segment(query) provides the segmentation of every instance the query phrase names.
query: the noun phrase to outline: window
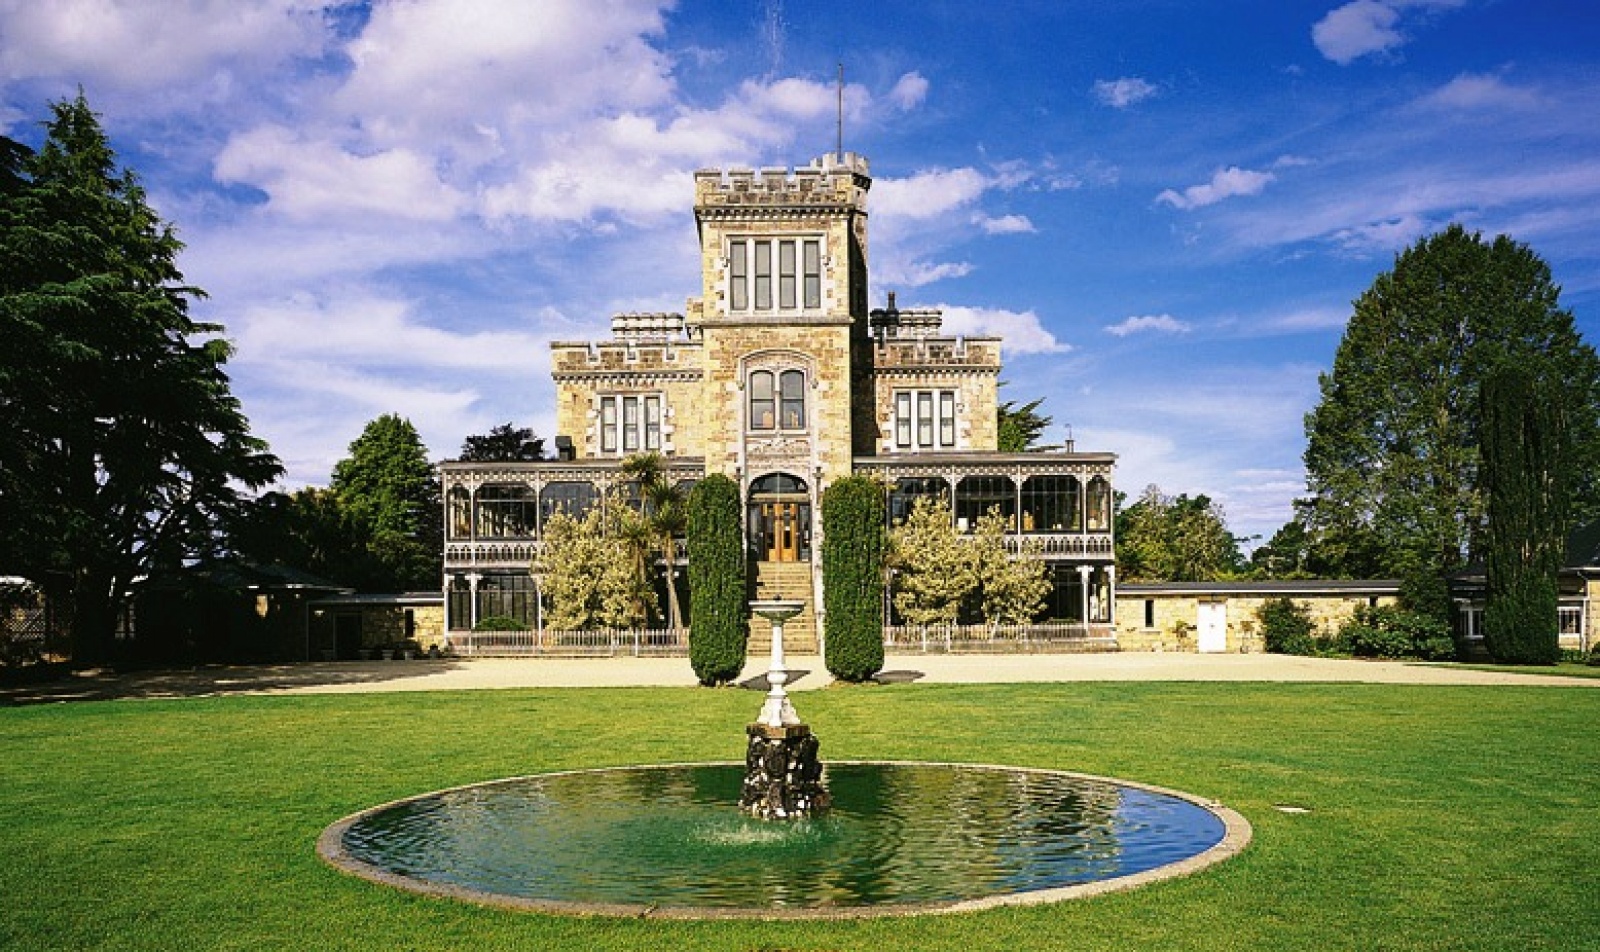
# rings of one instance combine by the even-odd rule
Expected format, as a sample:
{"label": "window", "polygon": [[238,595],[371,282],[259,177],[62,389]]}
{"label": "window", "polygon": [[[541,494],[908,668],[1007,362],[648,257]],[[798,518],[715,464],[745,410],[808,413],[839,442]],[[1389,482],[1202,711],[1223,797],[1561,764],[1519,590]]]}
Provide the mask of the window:
{"label": "window", "polygon": [[729,306],[732,311],[744,311],[748,309],[748,276],[747,241],[730,242],[730,283]]}
{"label": "window", "polygon": [[817,239],[736,239],[728,243],[728,307],[730,312],[741,313],[822,308],[822,242]]}
{"label": "window", "polygon": [[820,241],[811,240],[804,242],[804,260],[803,264],[804,284],[804,307],[811,309],[821,308],[821,288]]}
{"label": "window", "polygon": [[518,485],[487,485],[478,490],[477,534],[479,538],[527,538],[535,535],[535,514],[536,504],[533,491],[527,487]]}
{"label": "window", "polygon": [[1027,477],[1022,488],[1022,531],[1026,533],[1046,533],[1075,532],[1080,530],[1080,492],[1078,480],[1069,474]]}
{"label": "window", "polygon": [[1571,639],[1580,638],[1582,633],[1582,623],[1583,609],[1581,605],[1560,605],[1558,609],[1558,632],[1560,637]]}
{"label": "window", "polygon": [[448,531],[450,539],[469,539],[471,535],[471,496],[465,488],[457,486],[451,489],[448,495],[449,505]]}
{"label": "window", "polygon": [[607,395],[600,398],[601,413],[600,440],[602,453],[631,453],[641,450],[657,450],[661,448],[662,399],[660,395]]}
{"label": "window", "polygon": [[750,410],[749,425],[751,429],[762,430],[772,430],[775,425],[775,412],[773,374],[769,371],[757,371],[750,374],[749,380],[750,402]]}
{"label": "window", "polygon": [[575,481],[551,482],[545,486],[541,498],[541,525],[549,519],[554,513],[561,512],[575,519],[582,519],[588,511],[598,500],[598,494],[592,483]]}
{"label": "window", "polygon": [[606,453],[615,453],[618,448],[618,397],[602,397],[601,402],[601,452]]}
{"label": "window", "polygon": [[661,446],[661,398],[657,396],[646,396],[643,401],[644,409],[644,446],[646,450],[659,450]]}
{"label": "window", "polygon": [[779,258],[779,307],[783,309],[794,309],[796,305],[796,252],[795,243],[791,241],[778,242]]}
{"label": "window", "polygon": [[1014,484],[1008,476],[970,476],[961,480],[956,487],[954,508],[958,532],[970,532],[975,530],[978,520],[992,509],[997,511],[1006,523],[1007,531],[1015,531],[1016,501]]}
{"label": "window", "polygon": [[926,497],[948,506],[950,501],[950,486],[942,477],[902,477],[891,486],[888,497],[887,513],[890,526],[902,524],[911,513],[917,499]]}
{"label": "window", "polygon": [[956,448],[956,392],[952,390],[934,391],[900,391],[895,394],[895,444],[903,448],[952,449]]}
{"label": "window", "polygon": [[752,371],[748,377],[749,401],[749,428],[753,430],[798,430],[806,427],[805,398],[805,373],[799,370],[785,370],[780,373],[766,370]]}
{"label": "window", "polygon": [[1154,599],[1144,599],[1144,622],[1143,627],[1147,629],[1155,629],[1155,603]]}
{"label": "window", "polygon": [[781,427],[785,429],[803,429],[805,425],[804,374],[796,369],[782,372],[780,380],[781,414]]}
{"label": "window", "polygon": [[771,294],[772,273],[771,242],[762,241],[755,243],[755,302],[754,306],[756,310],[768,310],[772,309]]}

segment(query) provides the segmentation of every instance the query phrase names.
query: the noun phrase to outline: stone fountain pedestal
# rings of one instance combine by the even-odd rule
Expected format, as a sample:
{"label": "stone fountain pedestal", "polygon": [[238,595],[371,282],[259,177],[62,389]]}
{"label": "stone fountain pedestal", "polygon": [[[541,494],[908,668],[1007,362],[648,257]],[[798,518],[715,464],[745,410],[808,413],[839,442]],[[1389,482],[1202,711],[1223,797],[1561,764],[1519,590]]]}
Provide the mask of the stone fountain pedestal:
{"label": "stone fountain pedestal", "polygon": [[751,609],[772,623],[772,652],[767,679],[770,688],[757,721],[747,726],[746,774],[741,788],[740,807],[744,812],[761,819],[790,819],[813,815],[827,809],[831,798],[822,783],[822,768],[818,755],[819,742],[808,726],[801,722],[786,693],[787,672],[783,650],[783,623],[803,610],[800,601],[752,601]]}

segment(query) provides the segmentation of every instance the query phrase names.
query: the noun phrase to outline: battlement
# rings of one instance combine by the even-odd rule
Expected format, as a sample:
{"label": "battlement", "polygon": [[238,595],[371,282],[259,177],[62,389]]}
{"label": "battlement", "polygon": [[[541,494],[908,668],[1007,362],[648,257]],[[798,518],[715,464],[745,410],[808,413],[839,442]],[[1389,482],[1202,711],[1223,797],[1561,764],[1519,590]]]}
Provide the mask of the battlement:
{"label": "battlement", "polygon": [[842,205],[864,210],[867,192],[871,182],[867,158],[847,151],[841,158],[831,153],[793,170],[781,167],[768,167],[760,169],[699,170],[695,173],[696,205],[699,211],[735,207]]}
{"label": "battlement", "polygon": [[643,313],[628,312],[614,315],[611,320],[612,337],[617,340],[648,341],[663,341],[680,340],[686,337],[685,319],[682,314],[661,312]]}

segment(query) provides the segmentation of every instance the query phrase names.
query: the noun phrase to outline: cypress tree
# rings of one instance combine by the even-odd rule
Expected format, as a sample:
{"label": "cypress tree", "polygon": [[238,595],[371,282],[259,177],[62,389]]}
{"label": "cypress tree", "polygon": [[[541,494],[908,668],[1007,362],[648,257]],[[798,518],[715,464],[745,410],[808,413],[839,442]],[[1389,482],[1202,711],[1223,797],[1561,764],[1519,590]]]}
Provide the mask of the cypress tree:
{"label": "cypress tree", "polygon": [[881,670],[884,660],[882,623],[883,571],[886,543],[884,494],[881,485],[865,477],[853,476],[838,480],[824,491],[821,502],[824,539],[822,549],[825,616],[825,665],[840,680],[856,682],[868,680]]}
{"label": "cypress tree", "polygon": [[1547,378],[1530,374],[1528,361],[1506,359],[1491,369],[1481,386],[1481,480],[1487,495],[1485,644],[1498,662],[1548,664],[1559,658],[1557,576],[1564,560],[1568,492],[1566,429],[1560,392]]}
{"label": "cypress tree", "polygon": [[726,475],[713,474],[697,483],[689,493],[687,525],[688,570],[691,599],[690,663],[701,685],[713,686],[731,681],[741,673],[746,658],[748,635],[746,562],[739,518],[740,495],[738,486]]}

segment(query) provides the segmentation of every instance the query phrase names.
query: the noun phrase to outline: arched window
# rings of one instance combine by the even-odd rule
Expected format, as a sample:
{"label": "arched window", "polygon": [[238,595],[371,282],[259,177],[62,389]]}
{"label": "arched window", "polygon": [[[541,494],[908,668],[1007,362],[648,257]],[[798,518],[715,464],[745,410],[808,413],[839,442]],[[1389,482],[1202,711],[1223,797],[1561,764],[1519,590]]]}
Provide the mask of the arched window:
{"label": "arched window", "polygon": [[910,514],[917,499],[925,497],[934,499],[949,505],[950,491],[948,482],[940,477],[903,477],[895,482],[889,491],[888,504],[888,519],[891,526],[902,524]]}
{"label": "arched window", "polygon": [[975,529],[979,518],[988,513],[991,508],[997,509],[1005,519],[1009,531],[1015,531],[1016,503],[1014,482],[1007,476],[970,476],[961,480],[957,487],[955,497],[955,514],[958,530],[968,532]]}
{"label": "arched window", "polygon": [[776,411],[774,393],[774,374],[770,371],[755,371],[749,375],[750,428],[754,430],[774,430]]}
{"label": "arched window", "polygon": [[804,373],[798,370],[786,370],[780,376],[780,422],[781,428],[788,430],[805,429]]}
{"label": "arched window", "polygon": [[551,483],[545,486],[541,499],[542,510],[541,515],[542,521],[547,521],[555,512],[561,512],[580,520],[596,502],[597,494],[593,484],[585,481],[564,481]]}
{"label": "arched window", "polygon": [[530,538],[536,534],[535,521],[536,501],[532,490],[523,485],[488,485],[478,490],[478,537],[483,538]]}
{"label": "arched window", "polygon": [[1047,533],[1080,531],[1080,492],[1078,480],[1070,475],[1031,476],[1023,483],[1021,528],[1024,533]]}
{"label": "arched window", "polygon": [[1103,477],[1098,476],[1091,480],[1087,488],[1086,523],[1087,532],[1104,532],[1111,530],[1111,488],[1109,482]]}
{"label": "arched window", "polygon": [[471,498],[469,493],[464,487],[454,486],[448,494],[448,535],[453,540],[469,539],[471,535]]}

